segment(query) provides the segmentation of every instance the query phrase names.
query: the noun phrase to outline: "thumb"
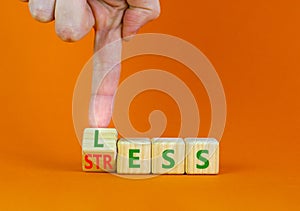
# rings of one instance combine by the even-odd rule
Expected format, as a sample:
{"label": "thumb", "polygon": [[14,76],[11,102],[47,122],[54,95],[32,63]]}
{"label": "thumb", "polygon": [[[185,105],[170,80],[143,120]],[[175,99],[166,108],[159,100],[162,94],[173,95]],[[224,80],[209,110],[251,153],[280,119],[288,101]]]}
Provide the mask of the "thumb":
{"label": "thumb", "polygon": [[159,16],[160,12],[160,7],[159,0],[151,0],[147,1],[135,0],[127,0],[127,2],[129,6],[124,15],[123,20],[122,37],[126,40],[130,39],[130,37],[136,34],[140,28],[148,22],[155,19]]}

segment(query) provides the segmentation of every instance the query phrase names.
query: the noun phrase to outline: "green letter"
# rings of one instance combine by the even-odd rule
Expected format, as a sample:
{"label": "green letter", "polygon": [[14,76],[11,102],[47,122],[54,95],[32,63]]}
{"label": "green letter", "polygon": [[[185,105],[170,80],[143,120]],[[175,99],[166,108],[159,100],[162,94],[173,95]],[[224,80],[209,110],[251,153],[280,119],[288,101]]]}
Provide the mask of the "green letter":
{"label": "green letter", "polygon": [[200,150],[196,153],[198,154],[196,155],[199,160],[205,163],[202,165],[195,164],[197,165],[195,166],[199,169],[204,169],[208,167],[209,165],[209,160],[208,160],[200,155],[203,153],[208,154],[209,154],[208,150]]}
{"label": "green letter", "polygon": [[134,157],[134,155],[132,154],[136,153],[140,153],[140,149],[129,149],[129,168],[140,168],[140,165],[138,164],[134,164],[133,161],[135,160],[139,160],[139,157]]}
{"label": "green letter", "polygon": [[169,149],[164,151],[163,151],[162,155],[164,159],[170,163],[169,165],[162,164],[162,168],[166,169],[173,168],[175,164],[174,158],[173,160],[172,158],[168,156],[168,153],[170,153],[174,154],[174,150],[173,149]]}
{"label": "green letter", "polygon": [[99,144],[98,141],[99,131],[97,130],[95,130],[94,144],[94,147],[104,147],[104,144]]}

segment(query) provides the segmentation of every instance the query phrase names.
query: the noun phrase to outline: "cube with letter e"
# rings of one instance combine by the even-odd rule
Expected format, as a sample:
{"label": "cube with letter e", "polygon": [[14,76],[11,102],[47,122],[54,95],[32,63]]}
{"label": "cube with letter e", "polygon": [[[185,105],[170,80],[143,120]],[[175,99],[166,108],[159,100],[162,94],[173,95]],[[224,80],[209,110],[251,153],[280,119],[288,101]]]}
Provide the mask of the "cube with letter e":
{"label": "cube with letter e", "polygon": [[124,174],[149,174],[151,171],[151,143],[149,138],[121,138],[118,142],[118,148],[117,169],[117,173]]}

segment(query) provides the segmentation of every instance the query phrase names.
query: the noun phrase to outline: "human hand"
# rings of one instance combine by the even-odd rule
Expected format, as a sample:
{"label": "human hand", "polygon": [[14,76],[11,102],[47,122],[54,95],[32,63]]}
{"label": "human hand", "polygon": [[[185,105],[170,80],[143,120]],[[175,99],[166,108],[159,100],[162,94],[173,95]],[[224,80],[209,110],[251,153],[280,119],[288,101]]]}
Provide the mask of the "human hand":
{"label": "human hand", "polygon": [[[24,2],[29,2],[29,9],[32,17],[41,22],[49,22],[55,20],[55,27],[57,35],[63,40],[71,42],[81,40],[93,27],[95,31],[94,52],[96,52],[106,45],[122,38],[128,38],[136,34],[140,27],[159,16],[160,12],[159,0],[20,0]],[[115,66],[111,71],[106,68],[114,64],[119,64],[121,56],[121,42],[119,41],[112,45],[103,52],[94,58],[94,72],[105,72],[107,73],[100,87],[93,91],[90,106],[89,119],[91,127],[107,127],[111,119],[112,113],[113,98],[117,88],[120,74],[120,65]],[[94,87],[100,82],[99,78],[94,77],[93,80]]]}

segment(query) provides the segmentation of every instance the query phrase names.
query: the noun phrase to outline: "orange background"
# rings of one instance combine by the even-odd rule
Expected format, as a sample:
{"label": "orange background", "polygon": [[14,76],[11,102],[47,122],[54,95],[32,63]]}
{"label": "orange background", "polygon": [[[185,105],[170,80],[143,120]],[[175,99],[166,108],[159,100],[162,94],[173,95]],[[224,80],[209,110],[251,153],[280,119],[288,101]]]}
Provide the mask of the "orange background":
{"label": "orange background", "polygon": [[[1,187],[0,210],[100,210],[107,208],[146,210],[162,209],[187,210],[299,210],[300,174],[299,156],[300,104],[299,96],[300,18],[300,2],[295,0],[280,1],[268,0],[237,1],[161,1],[162,13],[160,18],[144,27],[140,32],[154,32],[170,34],[185,39],[201,49],[214,65],[223,83],[227,100],[228,112],[226,129],[221,144],[221,171],[219,176],[162,176],[147,180],[127,180],[108,174],[90,174],[81,172],[81,149],[74,132],[72,121],[72,95],[76,80],[84,64],[92,55],[93,32],[76,44],[67,44],[59,40],[54,33],[53,24],[41,24],[31,18],[26,5],[14,0],[1,2],[1,67],[0,88],[1,104],[0,113],[1,117],[0,180]],[[151,67],[166,69],[174,72],[174,67],[181,71],[185,68],[173,61],[162,61],[158,58],[152,58],[124,62],[122,79],[139,69]],[[140,98],[132,103],[139,115],[131,114],[133,123],[139,130],[147,129],[147,113],[154,104],[145,107]],[[200,103],[205,98],[201,112],[202,123],[200,135],[205,135],[209,125],[209,108],[206,95],[200,92],[197,97]],[[144,99],[162,99],[162,110],[167,106],[164,102],[171,102],[170,110],[176,113],[178,109],[172,100],[160,93],[153,93],[149,96],[145,94]],[[178,129],[177,118],[172,116],[175,125],[167,129],[164,135],[174,135]],[[191,89],[196,90],[195,86],[191,83]]]}

